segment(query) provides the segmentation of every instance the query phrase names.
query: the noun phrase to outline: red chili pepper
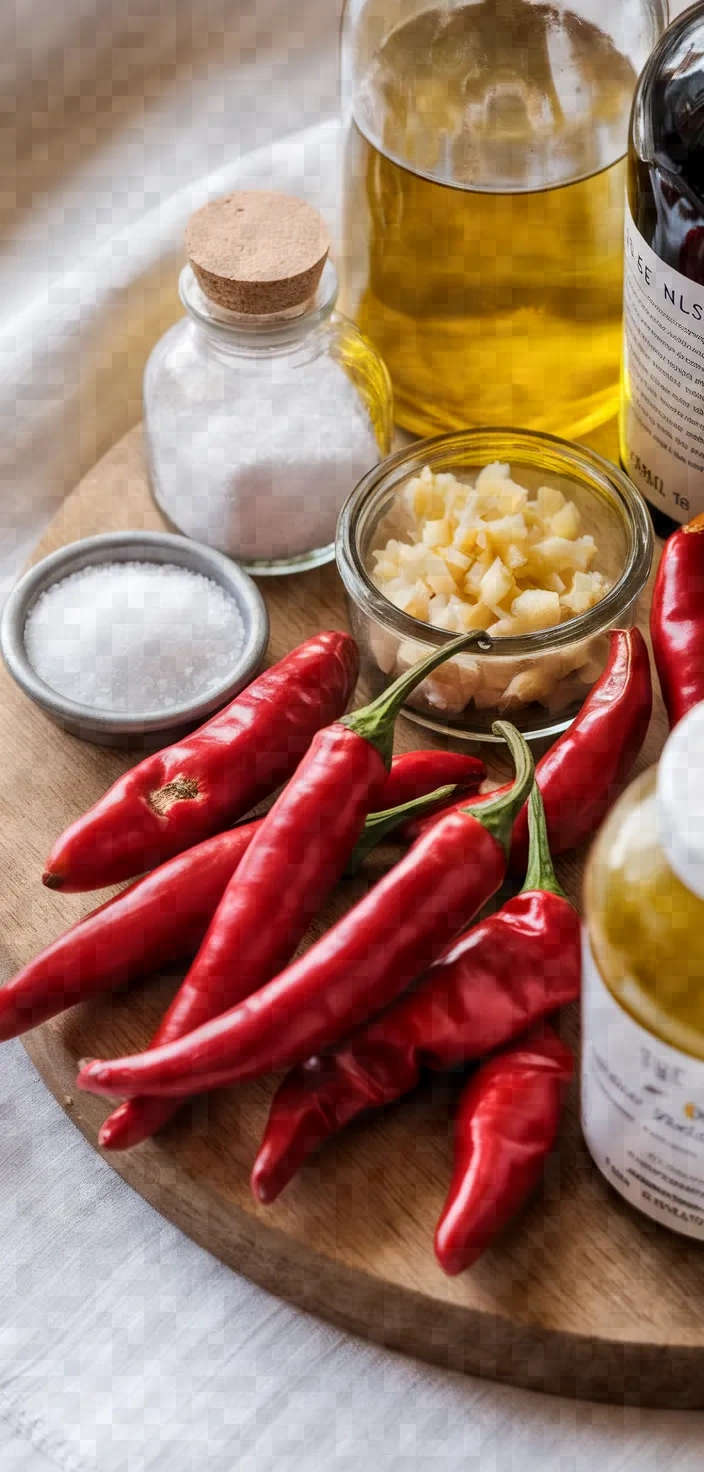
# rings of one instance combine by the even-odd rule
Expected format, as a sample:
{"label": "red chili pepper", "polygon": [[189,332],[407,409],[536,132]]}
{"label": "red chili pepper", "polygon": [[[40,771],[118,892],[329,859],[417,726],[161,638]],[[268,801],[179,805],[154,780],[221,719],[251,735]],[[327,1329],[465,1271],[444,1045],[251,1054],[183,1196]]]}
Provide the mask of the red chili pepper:
{"label": "red chili pepper", "polygon": [[202,1091],[291,1066],[336,1041],[372,1013],[384,1007],[432,963],[448,943],[497,889],[504,878],[511,822],[532,784],[533,762],[527,746],[514,727],[498,722],[493,730],[506,738],[516,762],[517,776],[513,791],[495,803],[451,813],[407,854],[372,891],[307,952],[267,985],[223,1016],[168,1046],[110,1063],[96,1060],[82,1068],[78,1085],[96,1093],[131,1096],[147,1091],[172,1097]]}
{"label": "red chili pepper", "polygon": [[487,776],[485,763],[475,756],[438,750],[420,750],[403,754],[395,758],[386,781],[383,806],[389,810],[418,797],[426,795],[447,784],[453,784],[465,791],[476,791]]}
{"label": "red chili pepper", "polygon": [[529,871],[522,893],[456,941],[415,988],[325,1056],[310,1059],[290,1073],[274,1096],[262,1144],[252,1174],[252,1191],[262,1203],[272,1203],[314,1150],[366,1110],[387,1105],[416,1087],[423,1070],[445,1071],[503,1047],[537,1022],[579,995],[581,974],[580,920],[556,881],[548,847],[544,813],[536,785],[530,799],[531,847]]}
{"label": "red chili pepper", "polygon": [[97,804],[63,833],[49,856],[42,881],[51,888],[78,891],[112,885],[149,869],[234,822],[291,776],[316,732],[343,713],[355,688],[358,672],[358,652],[353,638],[335,630],[312,638],[254,680],[234,701],[186,739],[149,756],[121,777]]}
{"label": "red chili pepper", "polygon": [[83,918],[0,988],[0,1040],[4,1041],[42,1023],[76,1003],[120,987],[195,952],[230,879],[260,825],[257,820],[210,839],[177,856]]}
{"label": "red chili pepper", "polygon": [[[128,1150],[162,1128],[177,1111],[183,1101],[170,1098],[152,1098],[145,1095],[122,1104],[108,1116],[99,1132],[99,1144],[106,1150]],[[404,820],[410,811],[420,811],[444,800],[455,789],[445,786],[386,811],[370,814],[358,840],[346,873],[354,873],[367,855],[391,830]],[[155,1048],[169,1040],[169,1033],[183,1016],[181,992],[178,992],[149,1047]],[[264,820],[259,818],[250,827],[257,830]],[[197,849],[190,849],[190,854],[196,854]],[[201,1003],[196,996],[196,1007]]]}
{"label": "red chili pepper", "polygon": [[523,1205],[537,1185],[557,1134],[564,1092],[572,1077],[573,1061],[570,1050],[546,1027],[544,1033],[528,1037],[483,1065],[471,1079],[461,1097],[455,1124],[454,1168],[450,1190],[435,1234],[435,1254],[446,1274],[455,1275],[470,1267]]}
{"label": "red chili pepper", "polygon": [[651,607],[650,626],[656,667],[671,728],[695,705],[704,700],[704,513],[673,533],[666,543],[657,574]]}
{"label": "red chili pepper", "polygon": [[[442,646],[398,679],[372,703],[317,733],[300,766],[265,818],[223,896],[193,964],[163,1020],[152,1046],[162,1047],[201,1027],[248,997],[276,975],[292,956],[311,922],[345,870],[368,814],[378,808],[388,787],[395,720],[407,696],[433,669],[469,644],[484,643],[485,635],[471,633]],[[149,1101],[140,1100],[120,1120],[120,1138],[144,1138],[149,1123],[169,1115],[162,1106],[155,1111]],[[102,1134],[102,1143],[115,1142],[113,1121]]]}
{"label": "red chili pepper", "polygon": [[[538,763],[535,776],[544,800],[551,853],[556,856],[576,847],[595,833],[623,788],[647,735],[652,709],[652,687],[646,642],[637,628],[611,631],[609,663],[572,724]],[[527,807],[516,818],[512,840],[510,870],[513,875],[525,872],[528,849]],[[404,826],[400,835],[411,843],[441,819],[438,813]],[[486,801],[497,798],[496,791],[484,795]]]}
{"label": "red chili pepper", "polygon": [[[77,1003],[135,981],[197,950],[227,885],[262,821],[258,819],[211,838],[179,855],[82,918],[0,988],[0,1041],[5,1041],[49,1019]],[[456,790],[446,786],[390,812],[377,813],[369,820],[371,832],[360,837],[360,858],[413,808],[417,811]]]}

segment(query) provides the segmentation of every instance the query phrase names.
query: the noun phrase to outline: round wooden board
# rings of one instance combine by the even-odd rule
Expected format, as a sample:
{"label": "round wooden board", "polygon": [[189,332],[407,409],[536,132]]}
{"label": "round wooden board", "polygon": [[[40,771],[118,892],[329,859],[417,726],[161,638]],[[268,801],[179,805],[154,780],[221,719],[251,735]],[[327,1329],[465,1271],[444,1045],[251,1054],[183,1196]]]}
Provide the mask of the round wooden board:
{"label": "round wooden board", "polygon": [[[449,1101],[456,1085],[439,1081],[330,1144],[270,1210],[255,1204],[247,1183],[274,1084],[267,1082],[202,1098],[159,1137],[126,1154],[108,1156],[111,1165],[165,1216],[221,1259],[272,1291],[349,1329],[437,1363],[555,1393],[673,1407],[704,1407],[704,1251],[633,1214],[598,1176],[580,1140],[575,1092],[543,1188],[522,1217],[470,1273],[448,1280],[435,1263],[431,1242],[452,1166]],[[54,895],[39,883],[43,860],[57,832],[98,797],[129,761],[125,755],[83,743],[56,729],[0,671],[0,720],[4,773],[0,842],[4,853],[0,966],[8,976],[100,897]],[[27,1051],[57,1099],[94,1146],[107,1104],[74,1089],[77,1060],[84,1056],[130,1053],[146,1044],[178,977],[174,975],[74,1010],[26,1035]],[[70,540],[115,528],[159,527],[162,523],[146,488],[139,428],[117,445],[75,491],[37,549],[37,558]],[[330,569],[262,583],[272,620],[271,661],[321,627],[345,625],[345,610],[336,570]],[[666,728],[658,705],[643,760],[657,758]],[[363,879],[343,887],[324,916],[325,924],[365,887]],[[561,865],[561,877],[575,898],[579,894],[581,855]],[[401,721],[396,748],[410,749],[428,737]],[[577,1020],[566,1017],[565,1032],[574,1036]]]}

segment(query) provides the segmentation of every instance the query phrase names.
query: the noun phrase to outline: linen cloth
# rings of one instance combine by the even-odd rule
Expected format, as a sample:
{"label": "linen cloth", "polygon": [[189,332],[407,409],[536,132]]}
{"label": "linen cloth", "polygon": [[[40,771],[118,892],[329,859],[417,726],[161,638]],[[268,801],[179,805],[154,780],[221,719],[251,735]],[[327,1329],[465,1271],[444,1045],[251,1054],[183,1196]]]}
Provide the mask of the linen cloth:
{"label": "linen cloth", "polygon": [[[570,1403],[437,1371],[360,1342],[277,1301],[207,1256],[135,1195],[88,1146],[42,1085],[19,1043],[3,1046],[0,1081],[0,1472],[319,1472],[419,1472],[434,1468],[470,1472],[589,1472],[596,1461],[608,1472],[693,1472],[702,1466],[704,1415],[642,1412]],[[101,289],[100,269],[81,269],[89,255],[109,273],[119,321],[124,300],[116,283],[150,261],[151,239],[124,230],[151,208],[168,236],[185,205],[166,204],[172,192],[238,156],[335,111],[337,13],[331,0],[170,1],[20,0],[0,11],[0,223],[0,549],[7,584],[63,494],[97,453],[139,413],[139,377],[129,379],[119,400],[102,404],[98,430],[91,414],[74,423],[65,407],[77,366],[56,325],[88,320]],[[131,372],[130,335],[116,342],[119,365]],[[289,154],[283,145],[273,165],[285,177]],[[42,345],[44,315],[54,337]]]}
{"label": "linen cloth", "polygon": [[41,1456],[16,1463],[25,1472],[208,1472],[427,1472],[594,1472],[701,1472],[702,1416],[648,1412],[567,1402],[436,1370],[353,1339],[277,1300],[219,1264],[165,1221],[123,1183],[83,1139],[38,1079],[19,1042],[4,1047],[0,1096],[0,1468],[15,1471],[6,1450],[13,1436],[18,1459],[26,1442]]}

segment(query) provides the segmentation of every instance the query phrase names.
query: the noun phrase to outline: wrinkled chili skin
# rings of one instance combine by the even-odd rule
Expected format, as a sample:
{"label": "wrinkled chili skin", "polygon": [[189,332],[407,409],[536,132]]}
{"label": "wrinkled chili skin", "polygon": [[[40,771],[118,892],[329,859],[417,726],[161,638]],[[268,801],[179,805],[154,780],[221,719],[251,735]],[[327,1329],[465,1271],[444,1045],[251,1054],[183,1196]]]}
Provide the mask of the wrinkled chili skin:
{"label": "wrinkled chili skin", "polygon": [[[290,959],[315,916],[342,875],[369,811],[380,807],[389,777],[382,757],[370,743],[337,722],[315,736],[296,773],[266,816],[222,897],[198,953],[150,1045],[155,1048],[173,1042],[227,1011],[271,980]],[[106,1121],[99,1142],[108,1148],[123,1148],[122,1140],[132,1145],[160,1126],[180,1107],[180,1100],[151,1100],[146,1097],[130,1101],[119,1113],[119,1129],[114,1120]]]}
{"label": "wrinkled chili skin", "polygon": [[650,619],[651,634],[656,667],[670,725],[672,729],[693,706],[704,700],[704,515],[700,515],[687,525],[675,531],[665,544],[654,588]]}
{"label": "wrinkled chili skin", "polygon": [[311,1059],[288,1075],[274,1097],[261,1147],[252,1173],[252,1191],[263,1204],[274,1200],[314,1150],[367,1109],[384,1107],[416,1087],[424,1070],[444,1071],[502,1048],[550,1013],[579,997],[581,974],[580,918],[566,899],[547,891],[524,891],[456,941],[414,989],[327,1054]]}
{"label": "wrinkled chili skin", "polygon": [[[48,858],[43,881],[50,887],[72,892],[112,885],[146,871],[235,821],[290,777],[318,731],[343,714],[355,688],[358,672],[358,649],[353,639],[344,633],[331,630],[309,640],[253,681],[233,702],[186,739],[149,756],[121,777],[97,804],[63,833]],[[177,796],[191,784],[197,789],[197,795]]]}
{"label": "wrinkled chili skin", "polygon": [[421,839],[368,894],[301,957],[259,991],[221,1017],[167,1047],[111,1062],[96,1060],[82,1068],[77,1084],[91,1092],[129,1097],[146,1092],[174,1096],[200,1092],[293,1066],[338,1040],[372,1013],[385,1007],[439,956],[448,943],[499,888],[505,875],[506,861],[502,845],[476,819],[459,811],[448,814],[439,825]]}
{"label": "wrinkled chili skin", "polygon": [[527,1200],[539,1182],[557,1134],[565,1090],[572,1077],[573,1061],[569,1048],[546,1028],[544,1034],[525,1039],[481,1066],[463,1091],[455,1122],[454,1165],[449,1193],[435,1233],[435,1255],[447,1275],[457,1275],[473,1264]]}
{"label": "wrinkled chili skin", "polygon": [[[536,779],[543,798],[551,853],[554,857],[575,848],[593,836],[626,783],[647,734],[652,710],[652,684],[647,646],[638,628],[611,631],[608,664],[573,722],[536,766]],[[514,822],[509,869],[513,875],[525,874],[528,852],[527,804]],[[411,842],[438,822],[441,815],[436,814],[413,821],[400,830],[402,837]],[[497,790],[480,796],[475,801],[497,796]]]}
{"label": "wrinkled chili skin", "polygon": [[78,1002],[112,990],[195,953],[225,889],[259,827],[258,820],[208,840],[179,855],[79,921],[0,988],[0,1041],[6,1040],[36,1026]]}
{"label": "wrinkled chili skin", "polygon": [[414,752],[404,753],[394,759],[383,796],[383,806],[391,809],[419,796],[427,794],[446,784],[454,784],[464,792],[477,790],[487,776],[485,764],[478,757],[438,750],[419,750]]}

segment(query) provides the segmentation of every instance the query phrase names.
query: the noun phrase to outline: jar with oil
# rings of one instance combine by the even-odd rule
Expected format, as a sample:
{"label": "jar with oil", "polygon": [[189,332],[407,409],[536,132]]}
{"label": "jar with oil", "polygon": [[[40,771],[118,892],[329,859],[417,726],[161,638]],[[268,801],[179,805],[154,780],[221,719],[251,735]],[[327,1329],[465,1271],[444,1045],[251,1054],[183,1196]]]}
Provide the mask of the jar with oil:
{"label": "jar with oil", "polygon": [[604,826],[590,856],[586,877],[583,991],[582,1119],[586,1142],[599,1169],[618,1192],[647,1216],[689,1236],[704,1240],[704,704],[689,713],[668,740],[659,767],[643,774],[620,800]]}
{"label": "jar with oil", "polygon": [[552,0],[486,0],[428,5],[420,0],[347,0],[343,26],[342,64],[345,137],[342,265],[344,307],[372,339],[391,369],[400,424],[421,435],[487,424],[516,425],[576,437],[609,418],[618,409],[625,167],[629,112],[637,75],[666,21],[662,0]]}

